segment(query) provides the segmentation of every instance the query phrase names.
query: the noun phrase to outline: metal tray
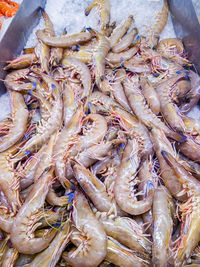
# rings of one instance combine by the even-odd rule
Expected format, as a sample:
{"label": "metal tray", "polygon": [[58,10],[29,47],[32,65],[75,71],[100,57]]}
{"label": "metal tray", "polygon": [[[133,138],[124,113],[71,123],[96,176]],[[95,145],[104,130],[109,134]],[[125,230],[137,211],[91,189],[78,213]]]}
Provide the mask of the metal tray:
{"label": "metal tray", "polygon": [[[32,30],[37,24],[41,15],[40,9],[45,7],[46,0],[36,0],[32,1],[28,0],[24,0],[21,5],[16,15],[12,21],[5,34],[0,44],[0,95],[5,94],[6,89],[2,81],[5,77],[6,73],[3,69],[6,61],[14,58],[19,55],[23,48]],[[168,0],[169,9],[172,17],[173,24],[177,37],[183,40],[184,45],[190,59],[194,64],[195,69],[200,73],[200,26],[191,0]]]}

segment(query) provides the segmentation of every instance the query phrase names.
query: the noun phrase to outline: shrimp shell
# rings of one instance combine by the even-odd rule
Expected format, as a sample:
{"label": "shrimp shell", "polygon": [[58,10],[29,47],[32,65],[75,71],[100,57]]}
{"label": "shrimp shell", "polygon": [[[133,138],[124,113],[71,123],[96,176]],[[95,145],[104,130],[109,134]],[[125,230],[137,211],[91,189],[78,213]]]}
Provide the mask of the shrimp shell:
{"label": "shrimp shell", "polygon": [[84,238],[80,243],[77,249],[73,249],[68,252],[64,252],[62,256],[66,261],[69,265],[76,267],[94,267],[99,265],[106,255],[106,246],[107,248],[106,239],[106,235],[102,225],[95,217],[84,195],[80,191],[76,190],[74,195],[73,210],[72,215],[75,226],[80,232],[80,241],[82,236]]}
{"label": "shrimp shell", "polygon": [[40,30],[39,29],[36,33],[38,39],[50,46],[55,47],[65,48],[85,42],[91,40],[92,36],[93,35],[87,32],[83,32],[75,34],[65,36],[57,37],[51,37],[47,35],[47,34]]}

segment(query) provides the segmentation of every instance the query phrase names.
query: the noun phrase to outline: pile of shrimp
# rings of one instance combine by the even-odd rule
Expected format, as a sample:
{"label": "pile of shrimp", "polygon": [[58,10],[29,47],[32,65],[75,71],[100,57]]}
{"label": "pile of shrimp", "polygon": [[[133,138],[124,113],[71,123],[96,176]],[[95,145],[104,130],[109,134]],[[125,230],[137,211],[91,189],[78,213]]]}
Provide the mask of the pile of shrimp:
{"label": "pile of shrimp", "polygon": [[64,31],[62,36],[56,36],[53,25],[46,13],[42,9],[42,13],[45,23],[45,29],[36,31],[38,42],[35,48],[25,49],[23,54],[8,63],[4,68],[9,72],[4,81],[10,96],[11,113],[0,124],[0,245],[1,249],[0,266],[34,266],[70,266],[74,267],[115,266],[127,267],[136,266],[200,266],[200,248],[198,244],[200,240],[200,122],[186,115],[198,102],[200,97],[200,77],[191,69],[192,63],[188,60],[181,39],[171,38],[159,41],[159,37],[166,24],[168,16],[168,6],[165,0],[161,11],[145,36],[140,34],[139,29],[134,27],[134,16],[130,16],[118,25],[110,20],[111,3],[107,0],[94,0],[84,12],[87,17],[93,8],[97,8],[100,15],[100,31],[88,28],[71,35]]}
{"label": "pile of shrimp", "polygon": [[0,0],[0,30],[1,28],[3,23],[4,17],[4,16],[7,17],[13,17],[16,13],[17,12],[20,5],[17,3],[13,1],[7,0]]}

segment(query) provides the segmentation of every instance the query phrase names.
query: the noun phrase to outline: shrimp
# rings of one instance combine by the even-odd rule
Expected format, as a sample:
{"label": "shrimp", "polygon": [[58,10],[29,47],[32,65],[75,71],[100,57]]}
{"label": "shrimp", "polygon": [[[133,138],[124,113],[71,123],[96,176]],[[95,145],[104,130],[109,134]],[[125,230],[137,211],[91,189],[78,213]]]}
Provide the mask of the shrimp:
{"label": "shrimp", "polygon": [[[20,187],[17,173],[15,172],[13,162],[9,160],[11,156],[19,150],[20,144],[16,144],[7,150],[1,153],[0,154],[0,189],[1,191],[8,203],[8,207],[4,207],[6,208],[1,210],[1,218],[3,222],[4,220],[4,214],[3,216],[5,209],[9,211],[7,215],[6,213],[5,216],[11,216],[11,217],[16,214],[17,210],[21,207],[21,203],[19,193],[19,189]],[[5,229],[3,225],[1,227],[1,219],[0,222],[1,229]],[[8,228],[6,226],[6,229],[10,229],[9,228],[9,222],[8,224]],[[2,208],[4,206],[2,203]],[[9,230],[8,231],[5,232],[9,232]]]}
{"label": "shrimp", "polygon": [[139,48],[135,46],[133,46],[133,47],[125,51],[123,51],[120,53],[114,53],[110,52],[106,57],[107,62],[111,63],[112,64],[116,64],[121,62],[126,61],[130,59],[138,52]]}
{"label": "shrimp", "polygon": [[78,108],[76,112],[72,117],[68,124],[64,127],[58,136],[55,143],[53,150],[53,159],[55,166],[55,172],[57,177],[58,175],[60,183],[65,187],[71,187],[71,186],[65,176],[66,170],[66,163],[65,165],[67,153],[69,153],[69,148],[73,145],[75,140],[78,133],[81,129],[82,124],[83,112],[82,108]]}
{"label": "shrimp", "polygon": [[168,7],[167,0],[163,0],[163,6],[161,12],[160,11],[157,15],[157,18],[155,22],[151,27],[150,32],[147,38],[147,45],[151,48],[153,48],[157,46],[160,35],[164,28],[167,22],[168,16]]}
{"label": "shrimp", "polygon": [[161,112],[171,127],[177,130],[177,131],[184,132],[185,130],[185,126],[183,121],[180,115],[180,112],[176,109],[178,109],[176,105],[172,102],[172,100],[170,96],[170,92],[175,84],[179,81],[179,80],[184,78],[185,74],[183,73],[184,74],[179,74],[170,79],[159,84],[156,89],[160,102]]}
{"label": "shrimp", "polygon": [[37,58],[35,54],[36,53],[29,53],[31,54],[26,54],[18,56],[18,57],[11,61],[7,61],[6,63],[10,63],[5,67],[4,66],[4,70],[15,69],[21,69],[26,68],[33,64],[37,62],[38,59]]}
{"label": "shrimp", "polygon": [[118,120],[119,120],[119,124],[128,134],[131,138],[135,138],[137,141],[139,146],[139,150],[141,154],[141,156],[145,156],[150,155],[153,153],[152,143],[147,129],[144,125],[137,120],[135,116],[115,106],[115,107],[112,108],[111,113],[114,118]]}
{"label": "shrimp", "polygon": [[113,92],[114,97],[119,104],[125,109],[129,112],[133,112],[132,111],[130,107],[126,96],[124,92],[123,87],[121,83],[124,79],[126,77],[126,73],[125,70],[121,69],[118,69],[116,73],[114,82],[112,86]]}
{"label": "shrimp", "polygon": [[157,49],[157,50],[162,56],[175,61],[179,64],[184,65],[188,65],[190,64],[188,60],[185,58],[184,57],[184,48],[183,44],[181,40],[177,38],[169,38],[161,40],[158,44]]}
{"label": "shrimp", "polygon": [[15,248],[11,247],[8,246],[7,251],[6,250],[5,254],[3,258],[3,261],[1,266],[4,267],[11,267],[15,265],[15,263],[19,256],[19,253]]}
{"label": "shrimp", "polygon": [[82,266],[83,267],[94,267],[99,265],[106,255],[106,250],[107,246],[106,242],[107,240],[105,232],[102,225],[95,217],[84,195],[80,191],[76,190],[74,198],[72,215],[75,226],[78,230],[80,232],[77,236],[75,241],[79,248],[72,248],[69,252],[65,252],[61,255],[66,261],[70,265],[76,267]]}
{"label": "shrimp", "polygon": [[152,259],[154,266],[157,266],[162,267],[166,266],[168,262],[170,249],[172,232],[173,228],[172,212],[172,208],[173,204],[171,196],[165,187],[161,186],[163,187],[158,187],[155,191],[153,203],[153,236],[152,253],[153,259]]}
{"label": "shrimp", "polygon": [[11,241],[13,245],[20,253],[27,254],[34,254],[39,252],[48,247],[51,241],[55,235],[56,230],[54,228],[51,233],[46,237],[35,238],[34,234],[34,230],[40,225],[40,223],[36,223],[40,214],[40,209],[43,207],[45,199],[52,181],[52,176],[53,168],[51,167],[46,169],[38,180],[34,185],[31,191],[25,201],[23,205],[14,219],[11,231]]}
{"label": "shrimp", "polygon": [[69,69],[74,70],[80,74],[80,80],[82,81],[83,87],[83,92],[81,96],[81,99],[88,98],[91,92],[91,75],[89,69],[84,63],[77,59],[73,58],[64,58],[61,63],[64,68],[68,68]]}
{"label": "shrimp", "polygon": [[101,23],[100,21],[101,26],[102,34],[104,34],[109,26],[110,20],[110,0],[93,0],[93,1],[85,10],[85,15],[88,16],[93,8],[96,6],[100,9],[101,17]]}
{"label": "shrimp", "polygon": [[197,163],[200,163],[200,144],[197,142],[191,137],[187,135],[187,139],[186,142],[182,143],[183,144],[178,145],[178,147],[182,154],[184,154],[184,155],[192,160]]}
{"label": "shrimp", "polygon": [[89,41],[92,37],[92,34],[88,32],[82,32],[75,34],[58,37],[51,37],[41,30],[38,30],[36,33],[38,39],[42,41],[44,43],[52,47],[66,48],[75,45]]}
{"label": "shrimp", "polygon": [[123,21],[122,22],[122,23],[115,28],[112,33],[109,39],[110,43],[110,46],[111,48],[115,46],[120,39],[121,39],[131,26],[133,24],[134,20],[133,16],[131,14],[128,18]]}
{"label": "shrimp", "polygon": [[183,221],[181,229],[181,234],[176,243],[175,262],[176,266],[181,266],[190,256],[193,250],[197,245],[199,241],[199,235],[200,235],[198,226],[200,222],[200,200],[199,196],[200,184],[190,173],[185,170],[183,166],[179,163],[177,161],[174,157],[165,151],[163,151],[164,158],[173,168],[182,184],[185,185],[185,189],[188,195],[188,201],[184,203],[180,206],[180,210],[182,214],[182,221]]}
{"label": "shrimp", "polygon": [[111,208],[114,208],[117,212],[119,214],[124,214],[120,210],[116,205],[115,201],[107,193],[105,185],[87,169],[83,166],[77,163],[73,163],[73,169],[75,177],[78,182],[88,196],[91,200],[95,207],[100,211],[104,211],[108,212]]}
{"label": "shrimp", "polygon": [[112,214],[110,216],[109,214],[105,212],[102,213],[97,211],[96,216],[100,221],[103,225],[105,231],[108,236],[110,236],[115,239],[123,245],[129,248],[134,251],[137,255],[148,259],[151,252],[151,242],[144,236],[143,232],[142,227],[139,226],[136,221],[130,218],[116,216]]}
{"label": "shrimp", "polygon": [[144,74],[152,72],[152,68],[151,67],[148,63],[140,62],[135,61],[135,58],[133,58],[127,61],[123,62],[122,61],[122,66],[128,70],[134,73],[146,73]]}
{"label": "shrimp", "polygon": [[0,144],[0,152],[2,152],[6,150],[10,147],[12,146],[20,140],[23,136],[26,131],[27,127],[28,117],[28,110],[23,97],[20,93],[13,91],[9,91],[10,97],[10,102],[12,110],[12,123],[10,127],[9,128],[9,132],[1,139]]}
{"label": "shrimp", "polygon": [[186,102],[186,103],[181,104],[179,108],[182,113],[186,113],[190,111],[194,105],[195,106],[197,104],[200,98],[200,78],[198,74],[190,70],[189,73],[189,77],[191,81],[191,90],[187,93],[185,97],[187,101]]}
{"label": "shrimp", "polygon": [[75,97],[74,87],[73,83],[68,82],[64,82],[63,85],[64,88],[63,93],[64,111],[63,117],[64,125],[68,125],[67,124],[70,120],[76,111],[78,107],[78,104]]}
{"label": "shrimp", "polygon": [[143,94],[150,108],[154,114],[158,115],[160,112],[160,102],[157,94],[153,86],[149,80],[149,79],[144,77],[140,77],[140,84],[142,91]]}
{"label": "shrimp", "polygon": [[66,48],[63,54],[63,58],[73,58],[77,59],[86,64],[92,63],[93,61],[93,56],[92,52],[84,50],[75,51],[67,49]]}
{"label": "shrimp", "polygon": [[123,83],[125,94],[129,102],[132,109],[138,118],[142,123],[148,127],[150,127],[154,126],[160,129],[162,129],[167,136],[173,138],[173,139],[178,141],[182,140],[183,136],[178,133],[171,131],[151,110],[147,105],[144,97],[142,94],[141,90],[139,89],[139,85],[137,81],[134,80],[132,83],[131,81],[127,79],[123,81]]}
{"label": "shrimp", "polygon": [[39,161],[38,162],[36,169],[34,173],[34,183],[36,183],[38,179],[39,179],[41,175],[47,167],[51,165],[53,162],[52,156],[53,154],[53,147],[54,145],[58,134],[57,131],[55,131],[50,138],[49,141],[42,150],[41,155],[41,160]]}
{"label": "shrimp", "polygon": [[13,71],[6,76],[5,81],[5,85],[8,90],[19,91],[35,89],[36,87],[36,85],[35,84],[30,82],[26,83],[23,81],[21,81],[27,79],[28,75],[30,72],[30,70],[28,69],[19,69],[21,70],[17,70]]}
{"label": "shrimp", "polygon": [[[98,45],[93,55],[94,59],[95,71],[95,77],[97,86],[100,86],[101,82],[104,80],[105,72],[106,57],[110,49],[110,43],[107,37],[101,34],[102,33],[95,32],[96,36],[98,40]],[[93,31],[92,29],[91,31]]]}
{"label": "shrimp", "polygon": [[55,266],[61,256],[62,253],[66,246],[69,242],[70,230],[70,221],[68,218],[61,226],[58,233],[48,247],[43,251],[36,255],[36,256],[33,261],[29,264],[29,267],[41,266],[42,265],[44,267]]}
{"label": "shrimp", "polygon": [[169,141],[166,137],[163,131],[154,127],[151,131],[152,141],[153,141],[154,147],[157,157],[158,158],[160,167],[162,180],[167,188],[170,192],[172,196],[181,201],[187,200],[187,196],[183,193],[183,188],[181,184],[178,180],[177,176],[173,169],[167,163],[163,157],[161,151],[164,150],[168,152],[176,157],[176,154],[172,147],[170,142]]}
{"label": "shrimp", "polygon": [[135,37],[138,33],[138,32],[137,28],[134,28],[130,30],[117,44],[112,47],[112,52],[115,53],[119,53],[127,49],[133,42]]}
{"label": "shrimp", "polygon": [[117,266],[124,267],[133,267],[131,266],[138,267],[143,267],[148,266],[148,261],[145,261],[139,257],[138,257],[134,254],[132,250],[128,249],[112,238],[108,237],[107,246],[107,254],[105,259],[110,262],[117,265]]}
{"label": "shrimp", "polygon": [[[4,16],[8,17],[12,17],[17,13],[19,6],[19,4],[15,3],[17,5],[12,6],[14,5],[11,5],[11,0],[10,3],[2,2],[1,0],[0,5],[0,11]],[[12,3],[14,3],[13,1]]]}
{"label": "shrimp", "polygon": [[46,147],[46,145],[44,145],[39,151],[32,156],[28,158],[24,164],[16,168],[18,169],[16,170],[20,179],[20,187],[21,191],[24,190],[30,186],[34,181],[34,175],[37,169],[37,167],[40,161],[41,161],[44,154],[44,151]]}
{"label": "shrimp", "polygon": [[[38,133],[28,140],[27,142],[19,151],[14,157],[16,161],[21,159],[25,157],[27,153],[31,153],[40,148],[44,143],[48,141],[51,136],[55,131],[61,127],[62,119],[62,113],[63,105],[60,93],[61,90],[57,84],[51,79],[50,78],[51,86],[52,94],[54,97],[53,105],[50,111],[50,115],[47,120],[43,122],[43,124],[40,129],[38,126]],[[43,75],[45,78],[44,74]]]}
{"label": "shrimp", "polygon": [[128,140],[126,147],[124,151],[120,167],[118,171],[118,174],[115,181],[114,188],[114,195],[117,203],[122,210],[132,215],[138,215],[148,211],[151,207],[153,199],[154,185],[151,183],[149,183],[146,189],[146,198],[143,200],[137,200],[134,193],[134,187],[137,183],[138,185],[137,170],[140,163],[139,146],[136,140],[135,139],[131,140]]}

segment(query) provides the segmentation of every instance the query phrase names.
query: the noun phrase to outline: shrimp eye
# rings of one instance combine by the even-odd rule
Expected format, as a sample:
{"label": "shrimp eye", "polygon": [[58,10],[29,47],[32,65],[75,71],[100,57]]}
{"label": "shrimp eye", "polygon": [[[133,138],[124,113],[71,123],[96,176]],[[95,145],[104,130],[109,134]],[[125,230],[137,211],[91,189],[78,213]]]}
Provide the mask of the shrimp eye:
{"label": "shrimp eye", "polygon": [[27,156],[31,155],[31,151],[27,150],[29,151],[26,151],[24,152],[26,156]]}
{"label": "shrimp eye", "polygon": [[56,88],[55,84],[53,84],[51,85],[52,89],[53,90],[57,89]]}
{"label": "shrimp eye", "polygon": [[36,82],[32,82],[32,86],[33,84],[32,89],[36,89],[37,83]]}
{"label": "shrimp eye", "polygon": [[89,15],[89,11],[87,9],[85,12],[86,17],[87,16]]}
{"label": "shrimp eye", "polygon": [[68,203],[71,203],[74,198],[74,192],[71,192],[67,194],[68,198]]}

